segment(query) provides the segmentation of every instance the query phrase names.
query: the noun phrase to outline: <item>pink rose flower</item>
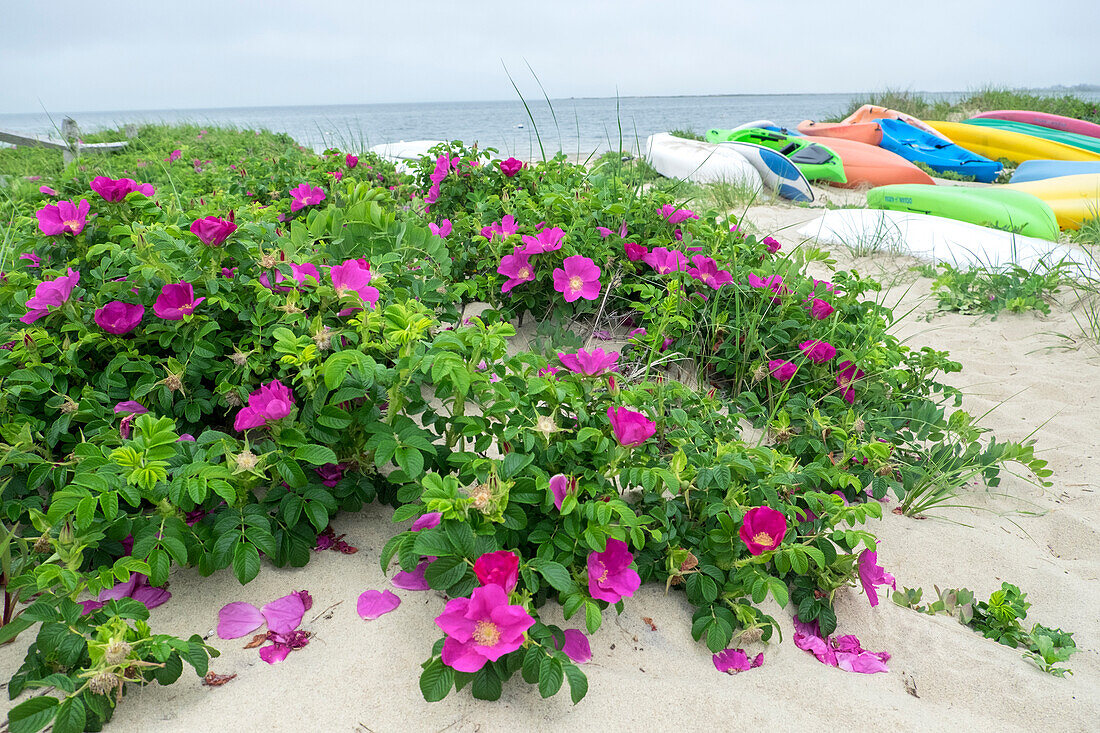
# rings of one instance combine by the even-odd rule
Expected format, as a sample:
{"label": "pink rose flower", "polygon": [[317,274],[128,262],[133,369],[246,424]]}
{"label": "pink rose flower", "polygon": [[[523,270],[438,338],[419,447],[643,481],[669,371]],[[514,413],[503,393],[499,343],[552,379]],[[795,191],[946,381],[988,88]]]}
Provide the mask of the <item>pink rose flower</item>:
{"label": "pink rose flower", "polygon": [[28,312],[18,320],[24,323],[30,324],[49,314],[49,307],[59,308],[70,299],[72,293],[80,279],[80,273],[68,267],[67,274],[50,281],[43,281],[36,286],[35,294],[25,302]]}
{"label": "pink rose flower", "polygon": [[656,433],[656,423],[648,419],[644,414],[630,410],[624,407],[609,407],[607,412],[609,421],[617,441],[624,447],[635,447],[642,444]]}
{"label": "pink rose flower", "polygon": [[189,230],[194,234],[206,245],[212,247],[220,247],[226,240],[238,227],[232,220],[227,220],[214,216],[209,216],[192,222]]}
{"label": "pink rose flower", "polygon": [[91,190],[100,195],[107,202],[122,202],[128,194],[135,191],[149,197],[154,194],[154,187],[149,184],[139,184],[132,179],[124,178],[116,180],[103,176],[97,176],[90,183]]}
{"label": "pink rose flower", "polygon": [[159,317],[166,320],[181,320],[186,316],[192,314],[195,308],[204,301],[206,297],[195,298],[192,284],[184,282],[165,285],[154,304],[154,313]]}
{"label": "pink rose flower", "polygon": [[634,561],[626,542],[613,538],[608,538],[604,552],[590,552],[587,561],[589,594],[595,599],[615,603],[626,597],[631,597],[640,586],[641,581],[638,572],[628,566]]}
{"label": "pink rose flower", "polygon": [[291,213],[296,212],[306,206],[318,204],[325,200],[326,196],[325,192],[319,187],[313,187],[307,183],[303,183],[298,186],[289,190],[289,194],[292,198]]}
{"label": "pink rose flower", "polygon": [[785,360],[768,360],[768,366],[769,372],[773,377],[782,382],[790,380],[794,375],[797,369],[797,365],[792,362]]}
{"label": "pink rose flower", "polygon": [[352,169],[357,166],[359,161],[358,157],[348,152],[345,157],[345,163],[347,168]]}
{"label": "pink rose flower", "polygon": [[601,348],[595,348],[591,352],[580,348],[576,353],[558,353],[559,360],[566,368],[575,373],[587,376],[597,376],[607,371],[617,371],[616,363],[620,355],[619,352],[606,352]]}
{"label": "pink rose flower", "polygon": [[633,262],[640,261],[644,261],[645,257],[649,254],[648,248],[642,245],[631,242],[624,242],[623,247],[625,253],[628,259]]}
{"label": "pink rose flower", "polygon": [[534,268],[529,261],[529,255],[518,248],[512,254],[503,256],[497,270],[498,274],[504,275],[507,279],[501,288],[501,293],[508,294],[515,286],[535,280]]}
{"label": "pink rose flower", "polygon": [[839,371],[836,380],[837,384],[842,390],[842,398],[850,404],[854,403],[854,389],[851,384],[865,376],[864,372],[857,368],[855,364],[849,361],[843,361],[838,366]]}
{"label": "pink rose flower", "polygon": [[506,654],[518,649],[522,646],[527,630],[536,622],[522,605],[508,605],[507,593],[500,586],[493,584],[475,588],[469,598],[458,598],[448,601],[442,614],[436,618],[436,624],[447,635],[442,650],[442,662],[460,672],[477,672],[489,661],[496,661]]}
{"label": "pink rose flower", "polygon": [[128,304],[120,301],[112,301],[94,312],[93,319],[101,328],[111,334],[120,335],[126,334],[138,326],[144,316],[145,308],[141,305]]}
{"label": "pink rose flower", "polygon": [[700,255],[694,255],[691,259],[695,267],[686,269],[690,276],[716,290],[732,281],[732,276],[730,272],[718,269],[716,261],[711,258]]}
{"label": "pink rose flower", "polygon": [[781,512],[766,506],[760,506],[748,510],[744,516],[739,534],[751,554],[757,556],[764,552],[773,550],[780,545],[787,529],[786,517]]}
{"label": "pink rose flower", "polygon": [[643,261],[648,264],[659,274],[667,274],[688,270],[688,260],[682,251],[674,249],[670,250],[664,247],[655,247],[643,257]]}
{"label": "pink rose flower", "polygon": [[514,177],[522,168],[524,164],[512,156],[506,160],[500,162],[500,168],[503,174],[510,178]]}
{"label": "pink rose flower", "polygon": [[355,293],[362,302],[368,305],[373,309],[380,297],[378,289],[369,285],[372,275],[369,264],[363,259],[348,259],[343,264],[330,267],[330,278],[338,296],[343,296],[348,293]]}
{"label": "pink rose flower", "polygon": [[800,349],[810,361],[820,364],[824,363],[834,358],[837,353],[836,349],[832,345],[825,341],[817,340],[809,340],[799,344]]}
{"label": "pink rose flower", "polygon": [[578,483],[577,479],[572,477],[568,477],[563,474],[557,474],[550,479],[549,486],[555,507],[560,511],[564,500],[566,496],[577,491]]}
{"label": "pink rose flower", "polygon": [[829,316],[834,311],[834,307],[826,301],[814,298],[811,307],[811,313],[812,317],[818,320],[823,320]]}
{"label": "pink rose flower", "polygon": [[879,602],[877,587],[881,585],[887,585],[896,590],[896,582],[894,577],[877,564],[877,551],[866,549],[858,556],[858,574],[863,588],[872,607],[877,606]]}
{"label": "pink rose flower", "polygon": [[502,550],[484,554],[475,561],[473,568],[475,575],[483,586],[494,584],[498,585],[507,592],[511,592],[518,583],[519,557],[511,551]]}
{"label": "pink rose flower", "polygon": [[252,428],[265,426],[270,421],[276,421],[289,415],[295,402],[292,391],[278,380],[273,380],[250,394],[247,406],[241,409],[235,418],[234,429],[238,431],[243,431]]}
{"label": "pink rose flower", "polygon": [[595,300],[599,295],[601,288],[600,278],[601,270],[591,259],[579,255],[575,255],[565,258],[562,268],[556,268],[553,273],[554,283],[554,289],[562,294],[566,302],[573,302],[580,298],[588,300]]}
{"label": "pink rose flower", "polygon": [[521,238],[524,245],[523,252],[528,255],[534,255],[561,249],[564,231],[557,227],[541,230],[535,236],[525,235]]}
{"label": "pink rose flower", "polygon": [[66,233],[76,236],[83,232],[90,206],[86,199],[81,199],[79,207],[70,201],[62,200],[55,204],[49,204],[36,212],[40,229],[46,236],[54,236]]}

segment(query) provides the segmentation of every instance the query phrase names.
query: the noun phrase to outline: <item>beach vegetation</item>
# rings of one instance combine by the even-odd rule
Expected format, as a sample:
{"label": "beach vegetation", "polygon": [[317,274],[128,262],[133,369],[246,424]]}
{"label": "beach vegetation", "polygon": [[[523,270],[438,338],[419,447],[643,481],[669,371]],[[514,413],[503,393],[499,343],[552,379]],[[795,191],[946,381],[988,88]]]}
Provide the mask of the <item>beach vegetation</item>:
{"label": "beach vegetation", "polygon": [[[863,674],[886,671],[889,653],[868,651],[839,630],[835,596],[861,586],[872,606],[892,579],[878,563],[871,522],[894,500],[911,512],[931,510],[975,479],[994,487],[1002,468],[1015,464],[1042,481],[1049,474],[1029,443],[997,442],[960,409],[962,392],[939,380],[962,367],[941,351],[911,348],[889,333],[894,314],[873,298],[881,284],[843,269],[820,281],[806,271],[828,260],[819,250],[782,251],[775,239],[753,235],[718,201],[698,207],[668,188],[641,186],[611,164],[588,169],[559,156],[536,164],[453,142],[439,145],[406,176],[371,154],[312,153],[279,136],[229,130],[153,127],[140,130],[131,151],[77,162],[51,175],[9,186],[0,295],[0,485],[5,535],[4,591],[26,607],[0,629],[0,642],[33,637],[8,692],[14,699],[35,688],[61,694],[22,700],[8,715],[13,731],[76,730],[108,721],[125,685],[175,681],[185,661],[204,676],[214,644],[151,632],[174,566],[251,582],[266,567],[304,567],[315,550],[341,548],[333,523],[373,502],[390,508],[397,527],[377,558],[398,591],[446,593],[419,682],[428,701],[468,688],[473,697],[493,701],[516,674],[548,698],[567,686],[574,703],[587,693],[588,639],[647,582],[681,594],[692,608],[692,636],[707,646],[719,671],[745,671],[762,662],[743,647],[770,643],[780,627],[765,599],[797,615],[796,645],[828,664]],[[297,590],[259,609],[231,604],[219,614],[219,638],[246,635],[266,624],[259,655],[270,664],[313,650],[301,621],[313,598]],[[400,619],[399,598],[353,591],[361,617],[380,624]],[[549,622],[546,605],[560,606],[568,628]]]}

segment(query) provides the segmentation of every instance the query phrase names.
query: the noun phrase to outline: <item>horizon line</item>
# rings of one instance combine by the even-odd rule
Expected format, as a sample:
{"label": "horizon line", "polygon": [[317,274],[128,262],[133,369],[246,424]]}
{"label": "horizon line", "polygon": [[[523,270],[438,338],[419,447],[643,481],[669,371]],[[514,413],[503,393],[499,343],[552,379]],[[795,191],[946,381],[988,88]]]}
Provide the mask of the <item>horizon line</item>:
{"label": "horizon line", "polygon": [[[89,109],[73,111],[68,115],[117,113],[124,114],[151,112],[225,111],[234,110],[294,109],[313,107],[381,106],[398,105],[457,104],[478,104],[517,101],[514,96],[503,99],[404,101],[396,102],[337,102],[318,104],[269,104],[238,106],[140,108],[122,109]],[[879,92],[868,91],[814,92],[724,93],[696,94],[671,94],[551,97],[550,102],[563,102],[579,100],[717,98],[726,97],[825,96],[872,94],[901,90],[893,90],[886,88]],[[1056,85],[1044,87],[1017,87],[1008,91],[1100,91],[1100,85],[1082,83],[1074,85]],[[981,89],[968,90],[902,90],[910,94],[967,94]],[[37,111],[0,112],[3,116],[14,116],[50,114],[48,110]]]}

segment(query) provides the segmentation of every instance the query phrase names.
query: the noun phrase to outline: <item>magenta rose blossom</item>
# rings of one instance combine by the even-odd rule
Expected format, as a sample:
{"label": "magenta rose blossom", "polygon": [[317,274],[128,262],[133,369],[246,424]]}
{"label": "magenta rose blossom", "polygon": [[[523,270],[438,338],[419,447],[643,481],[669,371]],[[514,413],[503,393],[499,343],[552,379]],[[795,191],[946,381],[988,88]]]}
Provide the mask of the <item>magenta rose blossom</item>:
{"label": "magenta rose blossom", "polygon": [[343,264],[330,267],[330,278],[338,295],[342,296],[348,293],[355,293],[362,302],[374,308],[380,296],[378,289],[369,285],[372,275],[369,264],[363,259],[348,259]]}
{"label": "magenta rose blossom", "polygon": [[206,245],[212,247],[221,246],[226,240],[238,227],[232,220],[227,220],[214,216],[209,216],[192,222],[189,230],[194,234]]}
{"label": "magenta rose blossom", "polygon": [[877,606],[879,602],[877,587],[881,585],[887,585],[896,590],[896,583],[894,577],[877,564],[877,551],[866,549],[858,556],[858,574],[863,588],[872,607]]}
{"label": "magenta rose blossom", "polygon": [[121,335],[128,333],[138,326],[144,316],[145,308],[141,305],[128,304],[120,301],[112,301],[95,311],[93,316],[95,323],[110,334]]}
{"label": "magenta rose blossom", "polygon": [[18,320],[24,323],[30,324],[49,314],[49,307],[58,308],[68,301],[80,278],[80,273],[68,267],[66,274],[53,280],[39,283],[36,287],[35,294],[25,302],[28,312]]}
{"label": "magenta rose blossom", "polygon": [[431,232],[435,235],[441,238],[445,238],[451,234],[453,230],[453,223],[448,219],[444,219],[442,223],[438,225],[431,221],[428,226]]}
{"label": "magenta rose blossom", "polygon": [[504,215],[500,222],[495,222],[489,226],[482,228],[481,234],[491,241],[494,236],[499,236],[502,241],[518,232],[519,227],[513,215]]}
{"label": "magenta rose blossom", "polygon": [[359,160],[358,156],[348,153],[345,157],[345,161],[346,167],[350,169],[354,169],[358,164]]}
{"label": "magenta rose blossom", "polygon": [[786,517],[781,512],[766,506],[751,508],[744,516],[739,534],[751,554],[755,556],[767,551],[773,550],[780,545],[787,529]]}
{"label": "magenta rose blossom", "polygon": [[606,352],[601,348],[596,348],[590,352],[584,349],[579,349],[574,353],[567,353],[559,352],[558,356],[561,362],[566,368],[575,373],[587,376],[597,376],[608,371],[617,371],[616,363],[620,355],[619,352]]}
{"label": "magenta rose blossom", "polygon": [[503,256],[496,272],[508,278],[501,287],[501,292],[507,295],[515,286],[535,280],[534,268],[529,261],[529,254],[517,248],[513,254]]}
{"label": "magenta rose blossom", "polygon": [[850,404],[854,403],[854,388],[851,386],[853,382],[862,378],[865,374],[862,370],[858,369],[855,364],[849,361],[845,361],[838,364],[839,372],[836,378],[837,385],[842,389],[842,398]]}
{"label": "magenta rose blossom", "polygon": [[129,193],[137,191],[147,197],[152,196],[155,192],[153,186],[149,184],[139,184],[132,179],[124,178],[116,180],[103,176],[98,176],[90,182],[90,189],[98,194],[105,200],[109,202],[122,202]]}
{"label": "magenta rose blossom", "polygon": [[564,500],[567,496],[577,491],[578,481],[575,477],[568,477],[563,474],[557,474],[550,479],[549,486],[555,507],[560,511]]}
{"label": "magenta rose blossom", "polygon": [[313,187],[307,183],[303,183],[298,186],[288,191],[292,199],[291,208],[291,213],[296,212],[306,206],[318,204],[325,200],[326,196],[325,192],[319,187]]}
{"label": "magenta rose blossom", "polygon": [[436,618],[436,624],[447,635],[442,650],[442,662],[458,671],[471,673],[480,670],[487,661],[496,661],[506,654],[516,650],[522,646],[526,632],[536,622],[522,605],[509,605],[506,591],[497,584],[476,587],[469,598],[458,598],[448,601],[442,614]]}
{"label": "magenta rose blossom", "polygon": [[418,531],[433,528],[440,524],[442,517],[442,512],[429,512],[422,515],[415,520],[411,527],[411,531]]}
{"label": "magenta rose blossom", "polygon": [[511,592],[516,587],[518,580],[519,558],[515,553],[503,550],[484,554],[475,561],[473,569],[476,577],[482,585],[496,584],[507,592]]}
{"label": "magenta rose blossom", "polygon": [[640,261],[644,261],[644,259],[649,253],[648,248],[642,245],[631,242],[624,242],[623,247],[628,260],[633,262]]}
{"label": "magenta rose blossom", "polygon": [[538,232],[535,236],[525,235],[521,238],[524,245],[522,252],[528,255],[534,255],[561,249],[564,231],[557,227],[553,227]]}
{"label": "magenta rose blossom", "polygon": [[640,586],[640,577],[636,571],[628,566],[634,561],[625,541],[612,538],[608,538],[604,552],[590,552],[587,560],[589,593],[593,598],[611,603],[616,603],[623,598],[632,596]]}
{"label": "magenta rose blossom", "polygon": [[500,162],[500,168],[503,174],[510,178],[515,176],[520,171],[523,166],[523,163],[514,157],[511,157],[506,160]]}
{"label": "magenta rose blossom", "polygon": [[667,220],[670,224],[675,225],[683,222],[688,219],[699,219],[698,215],[688,209],[678,209],[669,203],[660,207],[660,213],[661,217]]}
{"label": "magenta rose blossom", "polygon": [[630,410],[624,407],[608,407],[608,417],[617,441],[624,447],[634,447],[640,445],[653,436],[656,430],[656,424],[641,413]]}
{"label": "magenta rose blossom", "polygon": [[243,431],[252,428],[265,426],[268,421],[278,420],[290,414],[292,407],[295,402],[292,391],[278,380],[273,380],[250,394],[247,406],[241,409],[235,418],[234,429],[238,431]]}
{"label": "magenta rose blossom", "polygon": [[779,381],[789,381],[794,375],[797,369],[797,365],[787,360],[768,360],[768,367],[770,374]]}
{"label": "magenta rose blossom", "polygon": [[688,261],[682,250],[670,250],[664,247],[655,247],[643,257],[643,261],[648,264],[659,274],[667,274],[688,270]]}
{"label": "magenta rose blossom", "polygon": [[824,300],[815,298],[811,305],[811,313],[812,317],[818,320],[823,320],[829,316],[834,311],[834,307]]}
{"label": "magenta rose blossom", "polygon": [[600,278],[601,270],[591,259],[579,255],[575,255],[565,258],[562,268],[557,268],[553,271],[554,289],[562,294],[566,302],[573,302],[579,298],[583,298],[587,300],[595,300],[599,295],[601,288]]}
{"label": "magenta rose blossom", "polygon": [[809,360],[819,364],[824,363],[834,358],[837,353],[836,349],[832,345],[825,341],[817,340],[808,340],[799,345],[800,350],[804,353]]}
{"label": "magenta rose blossom", "polygon": [[193,287],[190,283],[180,282],[172,284],[166,284],[154,304],[154,313],[159,317],[166,320],[182,320],[186,315],[190,315],[199,304],[204,301],[206,297],[195,298]]}
{"label": "magenta rose blossom", "polygon": [[778,241],[768,235],[762,241],[766,248],[769,254],[774,254],[781,249],[781,245]]}
{"label": "magenta rose blossom", "polygon": [[81,199],[79,206],[75,205],[71,201],[63,200],[55,204],[49,204],[36,212],[40,229],[46,236],[54,236],[66,233],[76,236],[80,234],[85,226],[90,206],[86,199]]}
{"label": "magenta rose blossom", "polygon": [[717,291],[721,286],[732,282],[732,276],[730,272],[718,269],[716,261],[711,258],[700,255],[694,255],[691,260],[695,267],[686,269],[691,277],[707,285]]}

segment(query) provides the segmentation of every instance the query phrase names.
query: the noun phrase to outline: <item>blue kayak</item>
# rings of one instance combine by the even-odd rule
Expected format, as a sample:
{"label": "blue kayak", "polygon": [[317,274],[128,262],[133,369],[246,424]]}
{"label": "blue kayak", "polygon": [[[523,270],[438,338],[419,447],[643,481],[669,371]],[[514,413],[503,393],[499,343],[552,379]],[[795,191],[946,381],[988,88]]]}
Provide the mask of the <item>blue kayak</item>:
{"label": "blue kayak", "polygon": [[882,131],[881,147],[895,153],[912,162],[919,162],[938,172],[950,172],[972,177],[979,182],[992,183],[1003,168],[1002,164],[981,156],[900,120],[881,119],[877,121]]}
{"label": "blue kayak", "polygon": [[1100,173],[1100,162],[1094,161],[1031,160],[1019,164],[1011,178],[1011,183],[1019,183],[1072,175],[1095,173]]}

